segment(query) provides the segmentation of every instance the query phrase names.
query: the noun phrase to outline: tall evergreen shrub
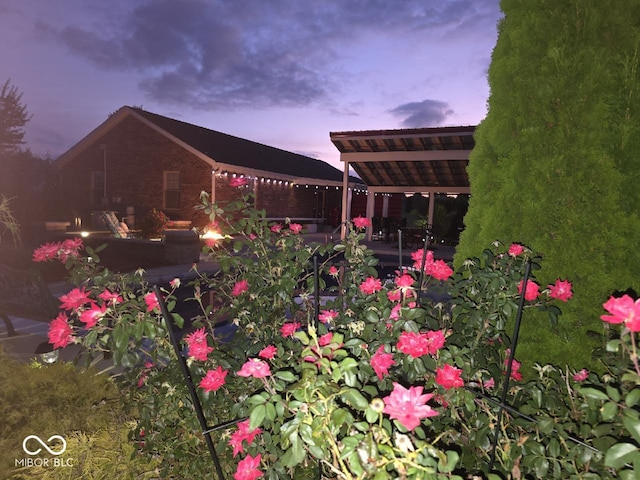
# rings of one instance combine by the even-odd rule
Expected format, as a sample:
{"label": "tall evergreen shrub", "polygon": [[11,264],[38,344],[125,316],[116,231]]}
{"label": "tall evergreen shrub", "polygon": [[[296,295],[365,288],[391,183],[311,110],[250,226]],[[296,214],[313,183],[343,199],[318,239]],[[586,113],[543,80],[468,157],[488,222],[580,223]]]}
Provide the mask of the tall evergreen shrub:
{"label": "tall evergreen shrub", "polygon": [[545,255],[545,277],[536,279],[545,287],[557,275],[566,276],[574,285],[574,300],[565,307],[556,328],[546,318],[531,316],[525,319],[519,353],[529,361],[567,363],[579,367],[591,364],[591,349],[599,343],[592,332],[603,333],[599,318],[603,303],[614,290],[640,289],[640,225],[638,214],[640,207],[640,3],[636,0],[599,1],[595,0],[501,0],[503,14],[489,72],[490,93],[488,115],[478,128],[468,170],[471,187],[471,198],[455,260],[459,264],[467,257],[477,256],[486,245],[495,240],[524,243]]}

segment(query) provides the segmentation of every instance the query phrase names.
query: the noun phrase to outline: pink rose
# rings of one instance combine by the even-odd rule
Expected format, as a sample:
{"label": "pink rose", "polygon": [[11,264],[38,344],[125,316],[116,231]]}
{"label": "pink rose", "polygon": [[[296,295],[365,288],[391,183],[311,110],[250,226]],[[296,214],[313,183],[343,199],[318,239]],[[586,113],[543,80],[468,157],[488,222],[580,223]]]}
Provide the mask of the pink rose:
{"label": "pink rose", "polygon": [[261,350],[258,355],[260,357],[264,359],[273,359],[277,353],[277,348],[273,345],[269,345]]}
{"label": "pink rose", "polygon": [[295,234],[299,234],[302,230],[303,226],[297,223],[292,223],[290,224],[289,225],[289,229]]}
{"label": "pink rose", "polygon": [[608,311],[610,315],[602,315],[600,320],[614,324],[624,323],[626,327],[633,332],[640,332],[640,299],[635,301],[628,295],[626,294],[621,297],[610,297],[608,301],[603,305],[604,309]]}
{"label": "pink rose", "polygon": [[390,395],[383,398],[385,405],[383,412],[389,415],[391,419],[395,419],[408,430],[413,430],[420,425],[422,419],[438,415],[438,413],[426,404],[433,396],[433,394],[423,394],[423,387],[410,387],[408,390],[398,383],[394,382],[394,388]]}
{"label": "pink rose", "polygon": [[208,392],[215,391],[225,384],[225,378],[229,371],[223,370],[220,366],[215,370],[208,370],[205,376],[201,381],[199,385],[203,389]]}
{"label": "pink rose", "polygon": [[237,373],[238,376],[247,377],[259,378],[263,378],[271,375],[270,367],[265,361],[258,359],[250,358],[241,368]]}
{"label": "pink rose", "polygon": [[549,285],[550,292],[549,295],[553,298],[566,302],[572,297],[572,284],[567,281],[562,281],[558,279],[554,285]]}
{"label": "pink rose", "polygon": [[436,368],[436,377],[435,379],[436,383],[446,389],[461,387],[465,384],[464,383],[461,377],[461,370],[446,363],[442,368]]}
{"label": "pink rose", "polygon": [[236,177],[230,179],[229,184],[232,187],[240,187],[246,185],[247,185],[248,182],[246,178],[242,177]]}
{"label": "pink rose", "polygon": [[[527,284],[525,290],[524,298],[528,301],[533,301],[538,297],[539,293],[539,286],[534,282],[530,280],[527,280]],[[518,294],[522,294],[523,281],[520,281],[518,288]]]}
{"label": "pink rose", "polygon": [[289,322],[284,324],[281,328],[280,332],[283,337],[288,337],[293,336],[296,331],[300,328],[301,324],[298,322]]}
{"label": "pink rose", "polygon": [[516,243],[512,243],[508,251],[508,254],[514,256],[514,257],[522,254],[524,250],[524,247],[520,244]]}
{"label": "pink rose", "polygon": [[359,288],[363,293],[368,295],[373,294],[378,291],[382,289],[382,285],[380,280],[373,277],[369,277],[363,282],[362,282]]}
{"label": "pink rose", "polygon": [[355,218],[354,217],[353,222],[354,226],[358,229],[362,229],[371,226],[371,222],[370,219],[359,216]]}
{"label": "pink rose", "polygon": [[587,379],[589,375],[589,371],[585,369],[583,369],[578,372],[576,372],[573,376],[573,380],[577,382],[582,382]]}
{"label": "pink rose", "polygon": [[393,354],[389,353],[385,353],[384,349],[384,345],[381,345],[371,358],[370,364],[376,374],[381,381],[384,376],[388,375],[388,369],[396,363],[393,359]]}
{"label": "pink rose", "polygon": [[237,282],[236,282],[232,290],[232,295],[236,297],[247,291],[248,291],[248,284],[247,280],[241,280]]}
{"label": "pink rose", "polygon": [[72,336],[73,330],[69,324],[67,314],[61,311],[56,318],[51,321],[48,333],[49,342],[53,347],[55,349],[64,347],[73,341],[74,337]]}

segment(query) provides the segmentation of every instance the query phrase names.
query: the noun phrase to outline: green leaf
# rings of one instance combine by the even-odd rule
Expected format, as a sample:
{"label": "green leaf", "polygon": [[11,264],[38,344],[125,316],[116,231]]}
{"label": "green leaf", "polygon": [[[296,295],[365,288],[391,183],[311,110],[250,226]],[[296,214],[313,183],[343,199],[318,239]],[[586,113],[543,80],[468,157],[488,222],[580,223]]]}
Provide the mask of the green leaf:
{"label": "green leaf", "polygon": [[275,377],[289,383],[293,382],[297,380],[297,378],[292,372],[284,370],[282,370],[274,373],[274,377]]}
{"label": "green leaf", "polygon": [[250,415],[250,430],[256,429],[261,426],[266,414],[266,407],[263,403],[253,408]]}
{"label": "green leaf", "polygon": [[589,387],[583,387],[578,389],[579,393],[580,393],[587,398],[604,401],[609,400],[608,395],[604,392],[595,388]]}
{"label": "green leaf", "polygon": [[367,399],[357,390],[352,387],[345,392],[340,397],[348,404],[359,410],[364,410],[368,407],[369,403]]}
{"label": "green leaf", "polygon": [[628,463],[632,463],[635,456],[638,455],[638,449],[635,445],[628,443],[619,443],[610,447],[607,451],[605,457],[605,466],[607,466],[615,469],[619,469]]}
{"label": "green leaf", "polygon": [[459,460],[459,454],[454,451],[446,451],[446,459],[440,458],[438,462],[438,471],[444,473],[451,473],[455,469],[456,465]]}
{"label": "green leaf", "polygon": [[640,401],[640,388],[635,388],[630,392],[628,393],[625,399],[625,404],[629,407],[633,407],[637,405]]}
{"label": "green leaf", "polygon": [[627,430],[636,441],[636,442],[640,443],[640,420],[635,419],[628,417],[623,417],[623,424]]}
{"label": "green leaf", "polygon": [[612,402],[607,402],[601,409],[601,413],[603,421],[611,421],[616,415],[618,411],[618,406],[616,403]]}

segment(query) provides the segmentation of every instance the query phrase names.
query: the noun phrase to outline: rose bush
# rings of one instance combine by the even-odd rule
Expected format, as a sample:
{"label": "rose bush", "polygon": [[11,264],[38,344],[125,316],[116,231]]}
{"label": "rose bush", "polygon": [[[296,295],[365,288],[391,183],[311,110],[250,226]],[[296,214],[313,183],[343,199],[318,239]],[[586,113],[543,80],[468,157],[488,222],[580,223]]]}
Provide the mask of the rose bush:
{"label": "rose bush", "polygon": [[[215,438],[226,474],[236,479],[314,477],[317,468],[328,478],[469,478],[470,474],[492,478],[634,478],[640,465],[639,378],[635,339],[638,307],[631,298],[609,299],[603,321],[624,326],[618,336],[608,329],[602,377],[584,370],[575,373],[555,366],[526,366],[536,374],[524,382],[520,363],[510,356],[512,323],[522,301],[525,328],[546,328],[526,324],[526,309],[547,310],[551,322],[559,321],[558,302],[571,301],[571,282],[553,278],[543,283],[540,257],[523,245],[494,245],[479,258],[467,260],[457,273],[427,250],[412,253],[414,263],[390,278],[378,278],[374,255],[362,242],[367,219],[354,219],[344,240],[336,245],[306,245],[299,224],[268,224],[264,212],[253,210],[249,193],[222,209],[203,194],[201,206],[222,238],[207,244],[220,269],[212,275],[200,274],[190,286],[190,302],[199,312],[184,320],[174,294],[183,286],[177,279],[164,287],[165,301],[182,334],[183,350],[210,426],[220,425]],[[144,452],[161,461],[165,476],[198,478],[214,470],[155,297],[141,274],[116,275],[100,267],[97,252],[75,243],[43,246],[33,255],[36,260],[58,259],[66,263],[78,286],[61,299],[62,314],[51,323],[50,340],[59,347],[78,342],[94,353],[111,352],[131,395],[126,399],[140,420],[131,438],[144,439]],[[233,338],[220,335],[220,324],[234,325]],[[315,283],[323,292],[321,305],[315,305]],[[532,276],[524,282],[526,266],[531,265]],[[315,278],[312,264],[316,263],[321,276]],[[213,292],[213,302],[205,301],[208,291]],[[508,403],[500,409],[502,395]]]}

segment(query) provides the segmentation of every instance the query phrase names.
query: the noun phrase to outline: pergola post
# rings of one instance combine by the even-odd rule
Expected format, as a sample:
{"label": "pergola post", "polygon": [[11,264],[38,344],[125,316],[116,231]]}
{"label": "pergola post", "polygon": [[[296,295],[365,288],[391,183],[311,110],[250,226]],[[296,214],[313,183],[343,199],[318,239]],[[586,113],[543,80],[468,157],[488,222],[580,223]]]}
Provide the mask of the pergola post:
{"label": "pergola post", "polygon": [[[376,194],[374,190],[368,189],[367,201],[366,206],[366,216],[370,221],[373,217],[375,205],[375,196]],[[372,225],[369,225],[366,229],[366,238],[369,242],[372,238]]]}
{"label": "pergola post", "polygon": [[349,172],[349,163],[345,158],[344,163],[342,193],[341,223],[341,240],[345,239],[346,233],[346,223],[349,219],[350,215],[351,199],[351,191],[348,186],[349,186]]}
{"label": "pergola post", "polygon": [[436,196],[435,192],[431,191],[433,192],[429,192],[429,196],[428,217],[428,227],[431,228],[433,227],[434,216],[435,200]]}

